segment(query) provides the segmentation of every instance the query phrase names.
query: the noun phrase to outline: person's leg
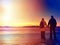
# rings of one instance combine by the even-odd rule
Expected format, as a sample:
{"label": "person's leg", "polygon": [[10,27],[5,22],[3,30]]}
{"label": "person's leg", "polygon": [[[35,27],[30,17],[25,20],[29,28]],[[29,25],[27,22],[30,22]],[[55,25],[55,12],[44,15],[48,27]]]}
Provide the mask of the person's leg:
{"label": "person's leg", "polygon": [[43,38],[45,41],[45,31],[43,31]]}
{"label": "person's leg", "polygon": [[43,39],[43,32],[41,30],[41,39]]}
{"label": "person's leg", "polygon": [[54,27],[53,30],[54,39],[56,39],[56,31]]}
{"label": "person's leg", "polygon": [[45,31],[41,31],[41,39],[44,39],[45,41]]}
{"label": "person's leg", "polygon": [[50,28],[50,39],[52,39],[52,28]]}

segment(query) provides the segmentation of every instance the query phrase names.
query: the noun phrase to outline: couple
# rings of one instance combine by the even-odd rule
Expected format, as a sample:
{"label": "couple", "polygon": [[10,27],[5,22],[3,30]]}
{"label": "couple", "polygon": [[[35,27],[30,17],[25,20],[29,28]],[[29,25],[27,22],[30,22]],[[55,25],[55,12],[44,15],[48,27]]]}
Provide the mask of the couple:
{"label": "couple", "polygon": [[[48,27],[50,28],[50,39],[52,39],[52,32],[54,36],[54,39],[56,39],[56,33],[55,29],[57,24],[56,20],[52,15],[51,18],[48,23]],[[42,30],[45,26],[46,27],[47,24],[46,23],[44,19],[43,17],[40,23],[40,27]],[[45,31],[43,31],[45,30],[41,31],[41,38],[45,39]]]}

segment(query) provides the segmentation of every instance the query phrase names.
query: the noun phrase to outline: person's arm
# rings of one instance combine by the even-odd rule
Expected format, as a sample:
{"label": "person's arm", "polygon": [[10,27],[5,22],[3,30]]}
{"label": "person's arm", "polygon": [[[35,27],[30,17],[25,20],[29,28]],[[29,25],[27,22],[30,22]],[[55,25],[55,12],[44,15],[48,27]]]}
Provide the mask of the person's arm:
{"label": "person's arm", "polygon": [[45,27],[47,27],[47,23],[45,21]]}
{"label": "person's arm", "polygon": [[41,21],[40,23],[40,28],[41,26]]}
{"label": "person's arm", "polygon": [[55,19],[56,27],[57,25],[57,21]]}
{"label": "person's arm", "polygon": [[49,28],[50,25],[50,21],[49,19],[48,26]]}

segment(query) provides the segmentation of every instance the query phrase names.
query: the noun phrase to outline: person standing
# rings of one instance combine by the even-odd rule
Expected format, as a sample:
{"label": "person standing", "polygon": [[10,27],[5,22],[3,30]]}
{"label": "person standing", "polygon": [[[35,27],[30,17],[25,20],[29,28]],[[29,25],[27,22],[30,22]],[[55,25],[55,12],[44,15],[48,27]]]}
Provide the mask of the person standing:
{"label": "person standing", "polygon": [[41,33],[41,39],[44,40],[45,40],[45,29],[46,25],[47,25],[45,20],[44,19],[43,17],[40,23]]}
{"label": "person standing", "polygon": [[52,17],[51,15],[51,18],[48,23],[48,25],[50,28],[50,39],[52,39],[52,32],[54,36],[54,39],[56,39],[56,33],[55,29],[57,24],[56,20],[53,15]]}

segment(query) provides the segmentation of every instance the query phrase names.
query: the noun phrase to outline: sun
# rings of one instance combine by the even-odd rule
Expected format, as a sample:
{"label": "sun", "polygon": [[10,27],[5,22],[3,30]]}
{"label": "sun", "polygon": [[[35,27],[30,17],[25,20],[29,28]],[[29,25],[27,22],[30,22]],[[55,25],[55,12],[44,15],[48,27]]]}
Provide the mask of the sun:
{"label": "sun", "polygon": [[11,13],[12,15],[11,10],[11,5],[9,1],[5,1],[3,0],[2,2],[2,6],[4,9],[4,11],[2,15],[2,25],[4,26],[9,25],[11,18],[12,20],[12,17]]}
{"label": "sun", "polygon": [[11,16],[9,15],[4,15],[2,19],[4,27],[5,25],[9,25],[11,18]]}

